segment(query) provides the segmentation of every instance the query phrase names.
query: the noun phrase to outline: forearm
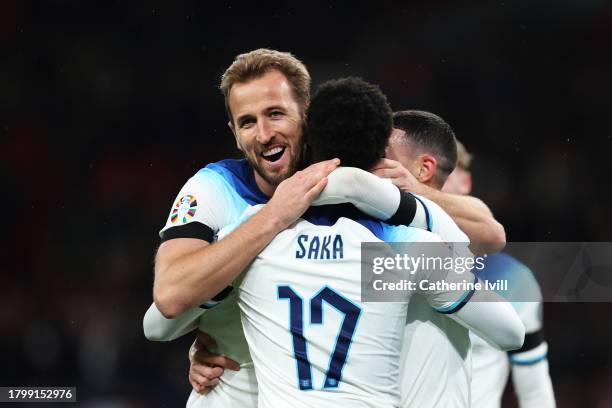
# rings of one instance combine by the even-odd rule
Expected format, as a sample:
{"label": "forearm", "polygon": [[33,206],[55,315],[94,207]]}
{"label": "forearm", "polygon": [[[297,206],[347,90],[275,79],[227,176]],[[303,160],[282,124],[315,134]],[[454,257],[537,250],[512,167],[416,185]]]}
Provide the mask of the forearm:
{"label": "forearm", "polygon": [[504,248],[506,241],[506,237],[504,227],[496,220],[488,207],[480,199],[470,196],[465,196],[441,192],[427,186],[423,186],[417,193],[427,198],[436,203],[446,211],[453,219],[474,245],[470,247],[475,254],[492,253],[498,252]]}
{"label": "forearm", "polygon": [[153,302],[143,318],[143,326],[145,337],[152,341],[171,341],[195,329],[199,318],[206,310],[200,308],[192,309],[172,319],[165,318]]}
{"label": "forearm", "polygon": [[[156,261],[154,289],[154,298],[157,306],[164,316],[173,317],[190,309],[197,307],[204,302],[211,299],[229,285],[255,258],[284,227],[273,214],[264,207],[261,211],[254,215],[226,237],[215,243],[201,247],[191,252],[177,257],[167,256],[159,256],[163,249],[168,253],[172,253],[161,246]],[[171,241],[163,242],[162,246],[175,244]]]}
{"label": "forearm", "polygon": [[313,201],[312,206],[344,203],[349,202],[353,204],[362,211],[381,220],[385,220],[391,217],[396,211],[400,203],[400,192],[393,184],[378,177],[364,170],[352,167],[339,167],[328,176],[328,182],[325,188],[319,197]]}
{"label": "forearm", "polygon": [[402,192],[389,180],[382,179],[375,175],[362,169],[351,167],[339,167],[328,176],[328,184],[318,198],[313,201],[312,206],[345,203],[351,203],[361,211],[380,220],[399,225],[408,225],[419,228],[427,229],[426,213],[421,203],[418,202],[412,194]]}
{"label": "forearm", "polygon": [[493,346],[504,351],[518,349],[523,345],[525,334],[525,330],[524,326],[516,312],[509,303],[494,292],[482,289],[475,291],[470,301],[465,304],[459,311],[449,316],[469,329]]}
{"label": "forearm", "polygon": [[512,365],[512,379],[515,392],[521,408],[555,408],[555,401],[552,383],[549,373],[549,367],[547,359],[543,359],[534,364],[528,365]]}

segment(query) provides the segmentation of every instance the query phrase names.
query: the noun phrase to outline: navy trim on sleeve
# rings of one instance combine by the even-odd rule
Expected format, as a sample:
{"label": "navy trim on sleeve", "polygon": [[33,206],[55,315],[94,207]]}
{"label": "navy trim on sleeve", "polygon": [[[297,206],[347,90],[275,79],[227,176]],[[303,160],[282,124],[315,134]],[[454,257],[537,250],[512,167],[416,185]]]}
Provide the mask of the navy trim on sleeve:
{"label": "navy trim on sleeve", "polygon": [[214,233],[211,228],[199,222],[193,222],[186,224],[172,227],[160,233],[162,243],[163,242],[177,238],[192,238],[204,240],[210,243],[214,240]]}
{"label": "navy trim on sleeve", "polygon": [[391,225],[410,225],[414,219],[416,212],[416,197],[412,194],[400,191],[400,200],[399,205],[396,211],[390,218],[384,222]]}
{"label": "navy trim on sleeve", "polygon": [[231,286],[228,286],[210,300],[206,302],[199,306],[200,308],[208,310],[213,308],[215,307],[222,301],[229,296],[229,295],[233,290],[233,286],[229,285]]}
{"label": "navy trim on sleeve", "polygon": [[544,334],[542,329],[525,335],[525,339],[523,345],[520,349],[508,351],[509,356],[510,355],[525,352],[534,349],[544,342]]}
{"label": "navy trim on sleeve", "polygon": [[427,230],[431,232],[432,230],[432,221],[430,213],[427,207],[423,201],[419,198],[418,197],[413,195],[415,199],[419,201],[423,207],[425,212],[427,226]]}
{"label": "navy trim on sleeve", "polygon": [[[468,293],[467,292],[463,298],[456,302],[448,308],[443,310],[437,310],[439,313],[444,314],[452,314],[457,312],[463,308],[469,301],[473,295],[475,291],[475,288],[472,288]],[[478,278],[476,275],[475,277],[474,284],[478,282]]]}

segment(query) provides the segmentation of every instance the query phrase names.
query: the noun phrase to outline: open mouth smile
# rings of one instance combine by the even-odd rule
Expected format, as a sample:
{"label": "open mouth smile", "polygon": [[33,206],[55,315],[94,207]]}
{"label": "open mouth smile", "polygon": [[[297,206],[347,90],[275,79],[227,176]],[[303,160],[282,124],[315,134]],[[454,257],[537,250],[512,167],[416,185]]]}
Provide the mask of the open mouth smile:
{"label": "open mouth smile", "polygon": [[283,146],[277,146],[272,148],[271,148],[262,152],[261,156],[264,160],[268,162],[273,163],[279,160],[283,155],[287,147]]}

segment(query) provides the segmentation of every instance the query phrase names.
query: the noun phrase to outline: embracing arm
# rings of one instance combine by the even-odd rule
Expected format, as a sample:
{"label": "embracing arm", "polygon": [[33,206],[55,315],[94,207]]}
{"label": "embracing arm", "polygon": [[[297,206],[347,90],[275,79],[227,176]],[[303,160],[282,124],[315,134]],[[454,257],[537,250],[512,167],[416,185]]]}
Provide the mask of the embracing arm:
{"label": "embracing arm", "polygon": [[423,229],[428,228],[426,211],[423,206],[412,194],[403,192],[387,180],[382,179],[367,171],[353,167],[339,167],[328,176],[328,183],[318,198],[313,201],[312,206],[344,203],[348,202],[352,204],[364,213],[391,224],[398,225],[407,225]]}
{"label": "embracing arm", "polygon": [[487,291],[483,289],[475,291],[471,299],[462,306],[461,309],[449,315],[451,318],[472,331],[491,345],[501,350],[505,351],[519,349],[523,344],[525,336],[525,328],[516,312],[512,306],[500,296],[491,291]]}
{"label": "embracing arm", "polygon": [[226,237],[218,242],[210,244],[206,241],[190,238],[178,238],[163,242],[157,253],[155,264],[154,299],[159,310],[166,318],[173,318],[186,311],[194,308],[218,294],[234,280],[283,227],[276,217],[264,208]]}
{"label": "embracing arm", "polygon": [[422,195],[427,198],[436,203],[445,210],[465,233],[476,247],[471,247],[472,251],[478,254],[498,252],[504,248],[506,241],[505,229],[494,217],[488,206],[481,200],[475,197],[446,193],[421,184],[421,189],[417,193]]}
{"label": "embracing arm", "polygon": [[201,308],[191,309],[172,319],[168,319],[164,317],[154,303],[149,308],[146,313],[143,320],[143,327],[145,336],[148,340],[155,341],[170,341],[182,336],[187,333],[195,329],[198,325],[198,319],[206,310]]}
{"label": "embracing arm", "polygon": [[506,241],[506,236],[504,228],[493,216],[492,212],[482,201],[475,197],[446,193],[422,184],[404,167],[399,162],[389,159],[383,159],[372,172],[380,177],[390,179],[399,189],[421,195],[436,203],[449,214],[460,228],[469,238],[472,243],[479,244],[470,248],[475,254],[492,253],[498,252],[504,248]]}
{"label": "embracing arm", "polygon": [[220,241],[211,244],[201,239],[187,238],[177,238],[166,241],[159,247],[155,262],[154,301],[160,312],[167,318],[172,318],[190,309],[196,308],[205,301],[211,299],[225,289],[253,260],[277,234],[297,219],[310,205],[313,199],[319,195],[327,181],[327,176],[338,164],[337,159],[315,164],[285,180],[279,185],[270,201],[257,213]]}

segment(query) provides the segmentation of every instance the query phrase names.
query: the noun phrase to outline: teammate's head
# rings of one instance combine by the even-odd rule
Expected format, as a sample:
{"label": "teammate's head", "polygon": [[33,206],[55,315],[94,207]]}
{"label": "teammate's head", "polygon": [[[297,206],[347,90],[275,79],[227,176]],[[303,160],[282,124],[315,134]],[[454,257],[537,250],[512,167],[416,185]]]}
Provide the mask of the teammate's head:
{"label": "teammate's head", "polygon": [[437,189],[442,188],[446,179],[455,167],[457,156],[456,139],[452,128],[441,117],[429,112],[414,110],[398,111],[393,114],[393,132],[387,150],[387,158],[399,161],[405,167],[421,182]]}
{"label": "teammate's head", "polygon": [[339,158],[344,166],[351,166],[369,170],[383,157],[392,130],[392,112],[386,97],[378,86],[373,85],[358,78],[349,77],[325,82],[321,84],[313,96],[308,110],[306,122],[307,143],[311,151],[313,161],[327,160],[335,157]]}
{"label": "teammate's head", "polygon": [[461,142],[457,141],[457,146],[458,156],[457,165],[455,169],[448,177],[441,191],[457,194],[466,195],[470,194],[472,187],[472,180],[471,173],[469,169],[472,159],[472,155],[469,153]]}
{"label": "teammate's head", "polygon": [[255,170],[255,175],[258,185],[266,194],[271,195],[278,184],[294,173],[302,161],[303,143],[304,112],[309,99],[310,85],[310,77],[304,65],[291,54],[267,49],[260,49],[238,56],[223,75],[220,87],[225,99],[226,106],[230,119],[229,125],[236,139],[237,146],[245,155]]}

